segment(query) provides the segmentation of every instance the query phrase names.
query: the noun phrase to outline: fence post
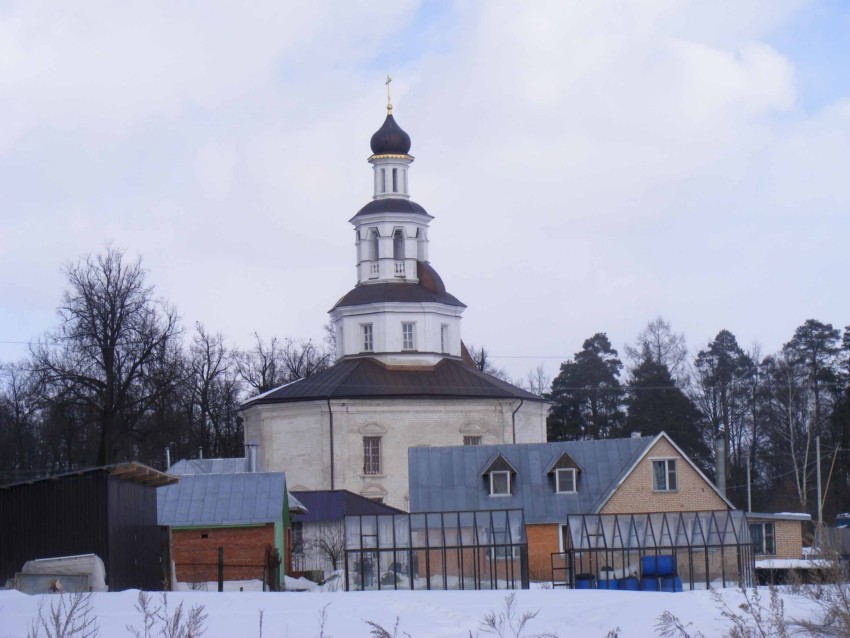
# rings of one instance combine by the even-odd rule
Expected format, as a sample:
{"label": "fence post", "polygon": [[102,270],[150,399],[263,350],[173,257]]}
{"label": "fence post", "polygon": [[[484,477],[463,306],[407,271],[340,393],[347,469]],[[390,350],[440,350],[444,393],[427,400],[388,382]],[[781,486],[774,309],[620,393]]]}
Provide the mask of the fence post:
{"label": "fence post", "polygon": [[218,592],[223,592],[224,572],[224,552],[223,547],[218,547]]}

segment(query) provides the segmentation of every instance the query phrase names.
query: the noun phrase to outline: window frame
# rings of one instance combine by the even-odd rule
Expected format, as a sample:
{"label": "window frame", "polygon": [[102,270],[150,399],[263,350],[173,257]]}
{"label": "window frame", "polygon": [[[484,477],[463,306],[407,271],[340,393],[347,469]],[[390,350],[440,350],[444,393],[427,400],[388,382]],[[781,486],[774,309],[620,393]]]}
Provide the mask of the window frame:
{"label": "window frame", "polygon": [[[577,473],[575,468],[556,468],[554,472],[555,474],[555,493],[560,494],[573,494],[577,493]],[[572,477],[572,489],[568,490],[561,489],[561,481],[560,477],[562,472],[566,474],[569,473]]]}
{"label": "window frame", "polygon": [[482,435],[463,435],[463,446],[477,446],[482,444],[483,439]]}
{"label": "window frame", "polygon": [[[749,522],[749,528],[752,547],[753,555],[766,556],[776,556],[776,531],[775,522],[771,521],[763,521],[759,522]],[[760,528],[759,542],[757,546],[755,535],[753,533],[753,528]],[[768,546],[768,538],[770,539],[771,547]],[[771,530],[769,536],[767,533],[768,528]],[[772,548],[772,552],[767,550]]]}
{"label": "window frame", "polygon": [[[654,493],[669,493],[678,491],[678,480],[676,464],[677,458],[673,457],[655,458],[651,459],[652,467],[652,489]],[[664,482],[662,486],[657,482],[658,475],[656,469],[657,465],[664,463],[664,468],[663,472]]]}
{"label": "window frame", "polygon": [[[489,472],[489,495],[492,497],[505,497],[512,496],[512,473],[508,470],[493,470]],[[504,475],[507,477],[507,492],[495,492],[494,487],[494,477],[497,475],[501,476]]]}
{"label": "window frame", "polygon": [[374,352],[374,330],[373,323],[361,323],[361,352]]}
{"label": "window frame", "polygon": [[[415,322],[402,322],[402,351],[412,351],[416,350],[416,332],[415,328],[416,324]],[[409,341],[407,333],[408,328],[410,333],[410,338]]]}
{"label": "window frame", "polygon": [[441,353],[447,354],[449,351],[449,324],[441,324],[440,334],[441,340]]}
{"label": "window frame", "polygon": [[382,475],[382,436],[363,436],[363,474],[366,476],[378,476]]}

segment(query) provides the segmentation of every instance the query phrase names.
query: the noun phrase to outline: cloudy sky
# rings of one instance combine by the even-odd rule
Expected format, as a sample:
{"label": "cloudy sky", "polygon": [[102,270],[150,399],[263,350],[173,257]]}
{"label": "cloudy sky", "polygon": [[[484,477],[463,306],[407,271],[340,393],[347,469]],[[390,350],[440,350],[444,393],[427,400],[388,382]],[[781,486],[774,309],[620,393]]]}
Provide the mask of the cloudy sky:
{"label": "cloudy sky", "polygon": [[353,231],[347,220],[373,195],[368,140],[384,119],[386,73],[392,73],[396,121],[412,136],[411,194],[433,215],[430,258],[451,291],[468,305],[463,328],[466,343],[485,344],[514,377],[544,362],[551,373],[594,332],[605,331],[620,350],[654,317],[662,315],[698,349],[725,327],[745,345],[773,352],[810,316],[843,328],[850,321],[850,4],[817,0],[466,2],[68,2],[0,1],[0,362],[22,358],[28,341],[54,326],[65,282],[61,266],[112,243],[143,259],[159,295],[176,305],[187,328],[198,320],[236,345],[248,345],[252,334],[322,338],[327,309],[355,283]]}

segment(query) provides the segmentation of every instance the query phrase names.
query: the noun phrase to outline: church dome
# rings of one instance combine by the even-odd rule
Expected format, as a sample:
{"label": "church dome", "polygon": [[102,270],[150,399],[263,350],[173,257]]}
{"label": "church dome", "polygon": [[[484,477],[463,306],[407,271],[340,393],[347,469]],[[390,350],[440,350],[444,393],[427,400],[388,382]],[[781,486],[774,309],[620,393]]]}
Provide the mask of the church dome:
{"label": "church dome", "polygon": [[388,113],[385,121],[379,130],[373,134],[370,144],[374,155],[395,154],[408,155],[411,145],[411,140],[409,135],[404,131],[400,127],[395,121],[392,114]]}

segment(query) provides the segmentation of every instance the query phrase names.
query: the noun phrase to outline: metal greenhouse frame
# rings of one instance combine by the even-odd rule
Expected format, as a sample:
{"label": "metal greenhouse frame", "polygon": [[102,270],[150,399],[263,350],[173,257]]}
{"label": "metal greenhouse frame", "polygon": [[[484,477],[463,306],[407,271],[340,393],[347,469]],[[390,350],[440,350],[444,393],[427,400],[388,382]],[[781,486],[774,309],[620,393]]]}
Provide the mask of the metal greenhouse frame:
{"label": "metal greenhouse frame", "polygon": [[411,514],[346,516],[345,521],[345,590],[418,589],[454,590],[467,589],[528,589],[528,553],[524,516],[522,509],[483,511],[452,511]]}
{"label": "metal greenhouse frame", "polygon": [[[754,565],[748,523],[744,511],[727,511],[673,512],[643,514],[569,515],[562,531],[564,552],[551,555],[553,585],[574,588],[635,589],[640,575],[640,588],[679,591],[681,587],[693,589],[752,585]],[[668,575],[676,579],[676,589],[652,586],[652,578],[659,579],[661,575],[654,567],[662,562],[667,565]],[[645,588],[643,578],[649,582]]]}

